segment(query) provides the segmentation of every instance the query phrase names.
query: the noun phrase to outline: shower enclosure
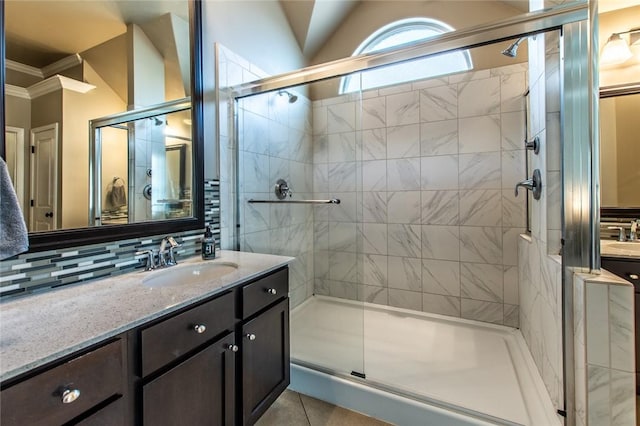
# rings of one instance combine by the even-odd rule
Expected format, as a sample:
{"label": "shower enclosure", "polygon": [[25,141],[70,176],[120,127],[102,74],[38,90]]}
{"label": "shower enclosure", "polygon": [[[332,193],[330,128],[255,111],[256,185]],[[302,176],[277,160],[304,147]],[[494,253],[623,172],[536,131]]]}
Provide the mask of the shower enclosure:
{"label": "shower enclosure", "polygon": [[[562,350],[562,315],[553,313],[550,327],[558,338],[555,356],[541,378],[546,355],[520,350],[537,345],[535,332],[530,325],[532,290],[518,288],[529,259],[518,259],[519,238],[528,231],[526,197],[514,195],[515,184],[526,180],[541,163],[533,155],[544,157],[543,187],[559,188],[561,76],[562,25],[586,19],[585,6],[565,6],[554,10],[535,13],[497,25],[454,32],[426,41],[272,77],[262,75],[246,61],[222,46],[216,46],[221,112],[221,200],[229,207],[222,219],[223,247],[296,257],[290,267],[292,363],[301,366],[490,422],[527,424],[528,405],[519,412],[491,408],[478,394],[487,389],[492,400],[511,401],[509,384],[524,380],[498,368],[501,362],[523,370],[539,370],[532,380],[548,392],[541,417],[556,423],[555,410],[564,407],[569,396],[564,394]],[[472,70],[433,77],[428,60],[451,52],[468,56]],[[384,75],[402,75],[402,65],[430,76],[372,87]],[[544,224],[545,240],[560,242],[559,197],[556,223]],[[547,124],[541,152],[526,149]],[[463,357],[482,346],[487,347],[479,356]],[[528,397],[523,396],[503,405],[516,406]],[[549,189],[548,204],[560,195]],[[248,82],[236,80],[243,70]],[[504,353],[488,347],[506,346]],[[541,213],[531,208],[532,218]]]}

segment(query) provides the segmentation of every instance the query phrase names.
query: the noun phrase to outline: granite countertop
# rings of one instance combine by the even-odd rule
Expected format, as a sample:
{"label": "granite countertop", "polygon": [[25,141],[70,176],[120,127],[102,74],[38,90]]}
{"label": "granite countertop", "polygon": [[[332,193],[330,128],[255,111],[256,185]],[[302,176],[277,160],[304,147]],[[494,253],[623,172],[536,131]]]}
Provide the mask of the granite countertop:
{"label": "granite countertop", "polygon": [[223,290],[248,281],[264,273],[286,265],[294,259],[289,257],[229,251],[222,251],[218,259],[205,261],[198,257],[188,258],[172,269],[199,262],[216,263],[233,263],[238,265],[237,269],[229,274],[200,283],[152,287],[144,285],[142,280],[150,275],[162,272],[135,272],[72,286],[44,293],[7,301],[0,303],[0,382],[15,377],[27,371],[136,327],[149,321],[211,296]]}
{"label": "granite countertop", "polygon": [[640,260],[640,241],[628,242],[620,242],[616,240],[601,240],[601,257],[611,257],[634,260]]}

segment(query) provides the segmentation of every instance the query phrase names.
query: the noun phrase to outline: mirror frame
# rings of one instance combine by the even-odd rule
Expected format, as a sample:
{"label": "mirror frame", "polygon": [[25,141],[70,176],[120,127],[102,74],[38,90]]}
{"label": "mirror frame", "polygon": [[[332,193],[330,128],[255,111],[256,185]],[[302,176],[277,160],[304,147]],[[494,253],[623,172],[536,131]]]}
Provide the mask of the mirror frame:
{"label": "mirror frame", "polygon": [[[193,200],[193,217],[159,221],[152,221],[129,224],[67,229],[36,233],[29,233],[29,252],[34,252],[78,246],[158,235],[167,235],[185,231],[204,229],[204,161],[203,116],[202,24],[202,9],[201,0],[187,0],[189,9],[189,22],[191,65],[191,82],[192,124],[193,180],[192,192]],[[0,23],[2,30],[0,36],[0,101],[2,105],[2,114],[0,114],[0,125],[5,129],[5,56],[4,1],[0,8]],[[5,136],[4,131],[0,139],[0,156],[6,159],[5,146]]]}
{"label": "mirror frame", "polygon": [[[633,83],[601,87],[599,91],[599,97],[600,99],[612,97],[636,94],[640,94],[640,82]],[[601,218],[619,218],[636,219],[640,218],[640,207],[625,208],[623,207],[601,207],[600,212]]]}

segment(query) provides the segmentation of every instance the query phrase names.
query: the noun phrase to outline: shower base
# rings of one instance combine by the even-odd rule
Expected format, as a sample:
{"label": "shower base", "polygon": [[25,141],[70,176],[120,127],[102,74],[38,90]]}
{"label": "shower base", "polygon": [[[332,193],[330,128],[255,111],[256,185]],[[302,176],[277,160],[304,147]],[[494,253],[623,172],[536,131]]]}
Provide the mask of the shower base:
{"label": "shower base", "polygon": [[322,296],[313,296],[291,312],[291,389],[399,425],[477,425],[494,424],[517,425],[562,425],[519,330],[480,322]]}

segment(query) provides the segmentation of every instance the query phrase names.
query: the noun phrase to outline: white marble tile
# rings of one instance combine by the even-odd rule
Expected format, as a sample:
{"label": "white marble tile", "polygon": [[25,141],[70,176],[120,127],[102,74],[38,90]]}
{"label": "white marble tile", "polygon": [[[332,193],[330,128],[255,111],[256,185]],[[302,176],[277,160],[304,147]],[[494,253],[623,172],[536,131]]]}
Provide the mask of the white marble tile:
{"label": "white marble tile", "polygon": [[249,251],[247,252],[270,254],[271,252],[270,241],[270,231],[259,231],[261,232],[248,233],[244,235],[243,251]]}
{"label": "white marble tile", "polygon": [[422,302],[421,293],[418,292],[388,288],[389,306],[401,308],[422,311]]}
{"label": "white marble tile", "polygon": [[517,227],[521,228],[526,226],[526,199],[522,195],[518,197],[515,196],[513,189],[502,189],[502,214],[503,226],[513,227]]}
{"label": "white marble tile", "polygon": [[458,191],[422,191],[421,195],[422,213],[422,224],[429,225],[457,225],[459,222],[459,196]]}
{"label": "white marble tile", "polygon": [[493,115],[485,115],[459,119],[459,153],[473,153],[499,151],[501,147],[501,139],[500,116],[498,113]]}
{"label": "white marble tile", "polygon": [[501,160],[499,151],[489,153],[465,154],[459,155],[459,182],[460,188],[471,189],[478,189],[483,188],[496,189],[500,188],[501,182]]}
{"label": "white marble tile", "polygon": [[388,222],[398,224],[421,224],[421,195],[420,191],[402,191],[400,192],[389,192],[387,196],[387,210]]}
{"label": "white marble tile", "polygon": [[250,152],[266,155],[269,151],[268,141],[265,137],[268,133],[268,122],[265,117],[246,111],[243,115],[243,133],[241,137],[242,144],[241,149]]}
{"label": "white marble tile", "polygon": [[344,163],[333,163],[329,164],[328,172],[330,192],[348,192],[356,190],[356,162],[346,162]]}
{"label": "white marble tile", "polygon": [[500,77],[492,77],[486,79],[466,81],[458,84],[458,111],[459,117],[468,117],[500,113]]}
{"label": "white marble tile", "polygon": [[422,259],[422,292],[450,296],[460,296],[460,266],[459,262],[427,259]]}
{"label": "white marble tile", "polygon": [[503,280],[504,286],[504,303],[509,304],[515,305],[519,305],[519,291],[518,270],[518,266],[504,266]]}
{"label": "white marble tile", "polygon": [[491,76],[498,76],[516,73],[521,72],[525,72],[528,70],[528,66],[527,62],[520,63],[493,68],[489,71]]}
{"label": "white marble tile", "polygon": [[326,163],[328,160],[328,135],[324,134],[322,135],[317,135],[313,137],[313,161],[315,164],[322,163]]}
{"label": "white marble tile", "polygon": [[460,298],[456,297],[424,293],[422,295],[422,310],[425,312],[456,317],[460,317]]}
{"label": "white marble tile", "polygon": [[387,188],[387,169],[388,165],[386,160],[375,160],[373,161],[366,161],[362,162],[363,191],[385,191]]}
{"label": "white marble tile", "polygon": [[[420,190],[420,158],[412,158],[408,159],[387,160],[387,189],[390,191]],[[371,188],[375,190],[379,188]]]}
{"label": "white marble tile", "polygon": [[377,98],[366,99],[362,101],[362,129],[371,129],[384,128],[386,125],[386,97],[375,97]]}
{"label": "white marble tile", "polygon": [[411,125],[407,125],[392,127],[387,127],[387,158],[403,158],[420,157],[420,127],[417,123]]}
{"label": "white marble tile", "polygon": [[273,121],[269,121],[268,137],[269,151],[269,155],[273,157],[288,158],[289,149],[289,128],[284,124]]}
{"label": "white marble tile", "polygon": [[635,384],[635,378],[633,373],[612,369],[610,373],[611,375],[610,389],[611,412],[611,425],[636,425],[636,405]]}
{"label": "white marble tile", "polygon": [[418,81],[412,83],[412,90],[419,90],[432,87],[443,86],[448,85],[449,83],[448,77],[436,77]]}
{"label": "white marble tile", "polygon": [[409,124],[414,124],[419,122],[420,108],[420,102],[418,92],[408,92],[386,96],[386,126],[395,126]]}
{"label": "white marble tile", "polygon": [[422,272],[421,259],[417,258],[402,257],[388,256],[388,286],[391,288],[420,292],[422,287]]}
{"label": "white marble tile", "polygon": [[328,132],[329,134],[334,133],[348,132],[356,130],[356,108],[354,102],[348,102],[344,103],[336,104],[327,107]]}
{"label": "white marble tile", "polygon": [[501,76],[500,99],[501,112],[522,111],[524,110],[524,94],[526,91],[526,87],[525,72],[515,73]]}
{"label": "white marble tile", "polygon": [[383,223],[387,222],[387,192],[363,192],[363,201],[362,205],[363,215],[363,222]]}
{"label": "white marble tile", "polygon": [[344,132],[342,133],[336,133],[328,135],[328,162],[347,162],[356,160],[356,139],[355,132]]}
{"label": "white marble tile", "polygon": [[388,287],[388,263],[387,256],[370,254],[364,254],[362,257],[362,266],[360,270],[362,277],[360,281],[363,284],[369,286],[384,287]]}
{"label": "white marble tile", "polygon": [[526,233],[525,228],[509,228],[503,227],[503,235],[502,239],[503,243],[503,254],[502,261],[503,265],[518,266],[518,249],[517,245],[521,234]]}
{"label": "white marble tile", "polygon": [[388,224],[363,223],[358,225],[360,235],[359,238],[362,242],[362,247],[360,250],[362,253],[387,255],[388,249]]}
{"label": "white marble tile", "polygon": [[495,264],[502,264],[502,229],[497,227],[476,227],[464,226],[460,228],[460,260],[470,262],[475,262]]}
{"label": "white marble tile", "polygon": [[459,150],[458,131],[458,120],[453,119],[434,122],[422,123],[420,126],[420,152],[422,156],[430,156],[452,154],[457,154]]}
{"label": "white marble tile", "polygon": [[455,74],[449,76],[449,83],[452,84],[481,79],[486,79],[491,76],[490,69],[484,69],[486,70],[475,71],[471,71],[463,72]]}
{"label": "white marble tile", "polygon": [[383,129],[376,129],[364,130],[362,133],[362,160],[370,160],[387,159],[387,136],[386,129],[382,128]]}
{"label": "white marble tile", "polygon": [[329,223],[329,249],[335,251],[356,252],[356,223]]}
{"label": "white marble tile", "polygon": [[554,113],[546,113],[546,139],[547,171],[561,171],[561,145],[560,122],[560,112]]}
{"label": "white marble tile", "polygon": [[318,279],[329,279],[329,251],[316,249],[314,252],[313,263],[314,261],[314,277]]}
{"label": "white marble tile", "polygon": [[503,267],[500,265],[494,265],[474,263],[466,263],[462,262],[460,266],[461,297],[471,299],[502,303],[503,301]]}
{"label": "white marble tile", "polygon": [[245,192],[270,192],[271,188],[269,180],[269,157],[258,154],[246,153],[243,154],[244,166],[244,174],[242,182],[241,190]]}
{"label": "white marble tile", "polygon": [[633,288],[630,286],[620,286],[610,285],[609,288],[609,319],[611,364],[611,368],[629,372],[635,371],[634,324],[634,299]]}
{"label": "white marble tile", "polygon": [[317,164],[313,166],[313,193],[329,193],[329,181],[328,166],[325,162],[325,164]]}
{"label": "white marble tile", "polygon": [[445,226],[423,225],[421,230],[422,234],[422,258],[429,259],[452,260],[456,261],[460,259],[460,231],[458,226]]}
{"label": "white marble tile", "polygon": [[499,324],[503,324],[504,319],[503,304],[462,298],[461,301],[461,317],[463,318]]}
{"label": "white marble tile", "polygon": [[323,106],[317,106],[315,104],[312,110],[313,134],[318,135],[327,134],[328,128],[327,107]]}
{"label": "white marble tile", "polygon": [[290,167],[289,168],[290,163],[289,160],[284,159],[275,157],[269,157],[269,175],[268,182],[269,186],[275,185],[278,179],[283,179],[291,184]]}
{"label": "white marble tile", "polygon": [[444,156],[424,157],[420,158],[421,188],[424,190],[457,190],[459,185],[459,173],[458,168],[459,160],[457,155],[445,155]]}
{"label": "white marble tile", "polygon": [[363,288],[363,299],[365,302],[378,304],[383,305],[388,305],[388,289],[380,287],[364,285]]}
{"label": "white marble tile", "polygon": [[519,327],[519,306],[515,305],[503,304],[504,325],[517,328]]}
{"label": "white marble tile", "polygon": [[329,254],[329,279],[334,280],[352,282],[357,282],[357,268],[356,253],[332,251]]}
{"label": "white marble tile", "polygon": [[[411,83],[406,83],[402,84],[398,84],[382,87],[378,91],[380,96],[386,96],[401,93],[409,92],[413,89]],[[377,71],[373,70],[370,72],[374,73]]]}
{"label": "white marble tile", "polygon": [[420,225],[388,224],[388,254],[395,256],[412,257],[419,258],[421,255],[421,238]]}
{"label": "white marble tile", "polygon": [[561,171],[548,172],[546,174],[547,179],[546,192],[547,218],[547,230],[552,229],[559,230],[561,229],[562,213],[561,211],[562,207]]}
{"label": "white marble tile", "polygon": [[525,174],[525,156],[526,154],[524,150],[505,150],[501,152],[502,170],[502,188],[506,188],[513,189],[518,182],[528,178]]}
{"label": "white marble tile", "polygon": [[611,425],[610,418],[610,369],[593,365],[587,365],[588,406],[587,415],[589,425],[607,426]]}
{"label": "white marble tile", "polygon": [[459,216],[460,225],[473,226],[502,226],[502,195],[500,190],[464,190],[459,192],[460,201],[459,206],[460,211]]}
{"label": "white marble tile", "polygon": [[457,119],[458,107],[457,90],[456,86],[443,86],[439,87],[429,88],[420,91],[420,121],[429,122],[453,119]]}
{"label": "white marble tile", "polygon": [[599,283],[587,283],[586,288],[586,325],[587,363],[607,367],[610,367],[609,346],[609,330],[608,295],[607,286]]}
{"label": "white marble tile", "polygon": [[243,216],[244,232],[247,233],[269,230],[270,222],[270,211],[269,204],[250,204],[245,201],[252,198],[259,199],[264,199],[263,197],[269,197],[269,194],[255,193],[245,193],[243,197],[244,201]]}
{"label": "white marble tile", "polygon": [[502,113],[500,122],[501,126],[501,144],[503,150],[518,150],[523,149],[525,138],[525,121],[524,112],[520,111]]}
{"label": "white marble tile", "polygon": [[358,219],[357,215],[358,205],[358,198],[356,192],[341,193],[335,192],[330,195],[341,200],[340,204],[327,206],[329,213],[329,220],[333,222],[356,222]]}

